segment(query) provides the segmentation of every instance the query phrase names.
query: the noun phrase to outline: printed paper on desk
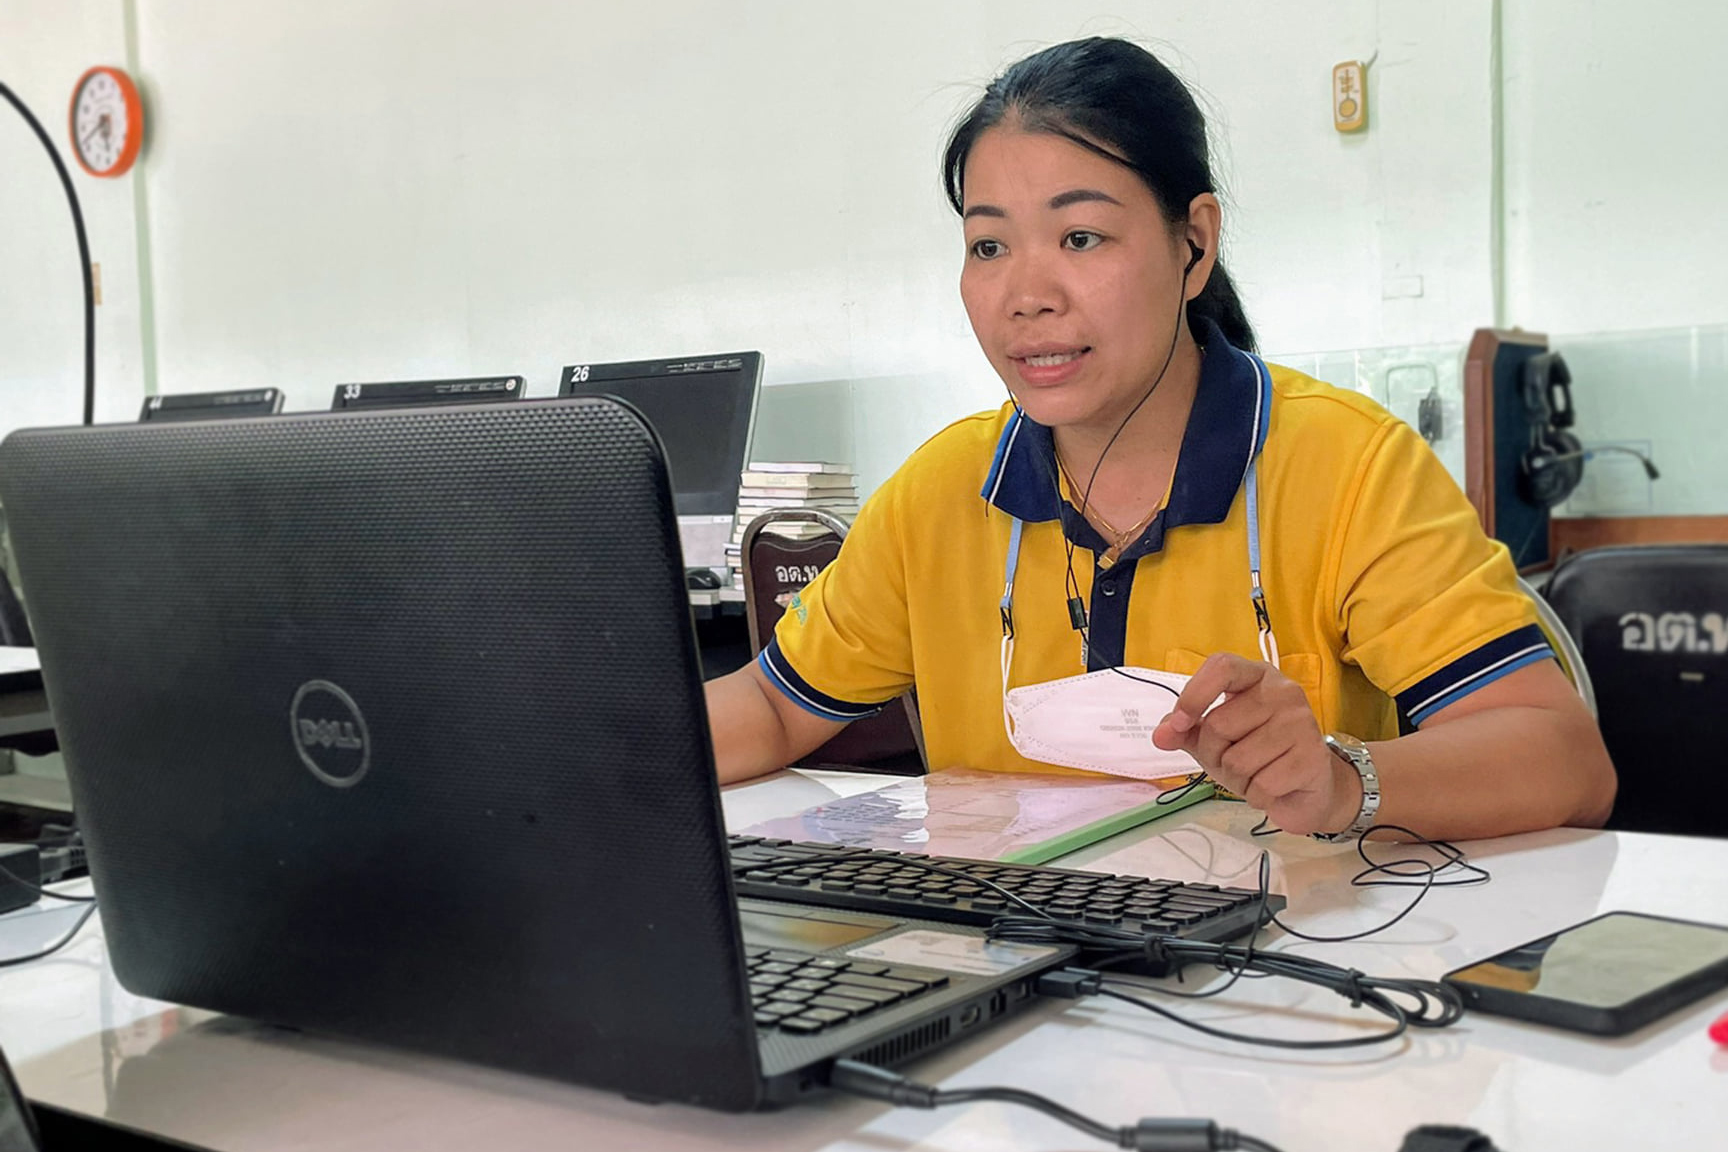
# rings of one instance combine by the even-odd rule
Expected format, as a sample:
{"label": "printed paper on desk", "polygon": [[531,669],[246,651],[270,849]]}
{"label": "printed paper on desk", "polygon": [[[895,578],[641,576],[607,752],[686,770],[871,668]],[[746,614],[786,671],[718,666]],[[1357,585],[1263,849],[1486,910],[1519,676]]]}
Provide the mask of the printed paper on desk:
{"label": "printed paper on desk", "polygon": [[[831,800],[793,816],[766,821],[744,830],[748,835],[967,858],[1036,863],[1179,808],[1182,804],[1158,804],[1191,782],[1188,774],[1152,781],[1130,781],[1103,775],[1069,776],[1003,773],[953,769],[901,781],[875,791]],[[1192,798],[1200,800],[1211,793],[1203,786]]]}

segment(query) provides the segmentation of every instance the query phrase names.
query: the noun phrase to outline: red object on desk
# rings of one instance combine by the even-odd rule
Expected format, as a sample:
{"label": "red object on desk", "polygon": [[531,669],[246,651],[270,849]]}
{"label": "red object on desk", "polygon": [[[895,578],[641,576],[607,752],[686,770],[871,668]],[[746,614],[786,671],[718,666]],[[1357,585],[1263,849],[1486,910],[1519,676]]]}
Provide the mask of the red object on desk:
{"label": "red object on desk", "polygon": [[1725,1013],[1712,1024],[1708,1031],[1710,1038],[1718,1045],[1728,1046],[1728,1013]]}

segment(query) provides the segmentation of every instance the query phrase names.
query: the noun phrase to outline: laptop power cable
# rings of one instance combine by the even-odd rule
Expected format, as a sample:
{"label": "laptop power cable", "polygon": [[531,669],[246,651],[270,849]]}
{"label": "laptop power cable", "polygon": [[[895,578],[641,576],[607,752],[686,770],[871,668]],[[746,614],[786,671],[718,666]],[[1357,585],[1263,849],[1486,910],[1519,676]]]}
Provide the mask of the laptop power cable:
{"label": "laptop power cable", "polygon": [[[1378,978],[1307,957],[1160,937],[1145,938],[1145,948],[1168,948],[1175,954],[1192,950],[1192,959],[1207,959],[1231,974],[1231,979],[1218,989],[1188,995],[1122,981],[1110,981],[1097,971],[1070,967],[1042,975],[1034,986],[1038,994],[1053,998],[1077,999],[1091,995],[1103,995],[1140,1007],[1188,1028],[1219,1039],[1290,1050],[1322,1050],[1359,1047],[1395,1040],[1411,1027],[1442,1028],[1457,1022],[1463,1016],[1463,1002],[1452,989],[1436,981]],[[1366,1007],[1389,1018],[1392,1026],[1368,1035],[1326,1040],[1309,1040],[1259,1036],[1216,1028],[1184,1017],[1140,997],[1137,992],[1154,991],[1190,998],[1205,998],[1223,991],[1250,972],[1265,976],[1281,976],[1329,989],[1350,1001],[1352,1007]],[[1035,937],[1004,933],[994,938],[1025,941]],[[1040,935],[1036,939],[1074,941],[1064,934]]]}
{"label": "laptop power cable", "polygon": [[[1041,996],[1071,999],[1100,994],[1129,1003],[1214,1038],[1289,1050],[1323,1050],[1358,1047],[1395,1040],[1411,1028],[1443,1028],[1459,1022],[1465,1012],[1461,994],[1441,981],[1377,977],[1304,955],[1256,949],[1252,933],[1244,945],[1203,942],[1170,935],[1143,934],[1103,925],[1091,925],[1031,916],[999,916],[989,930],[989,938],[1024,943],[1071,943],[1096,957],[1100,969],[1145,956],[1157,969],[1181,972],[1187,964],[1210,964],[1230,977],[1216,988],[1191,993],[1108,978],[1098,970],[1072,967],[1044,973],[1034,987]],[[1328,1040],[1306,1040],[1258,1036],[1216,1028],[1184,1017],[1137,994],[1152,992],[1185,999],[1206,999],[1222,994],[1244,977],[1282,977],[1332,990],[1356,1008],[1366,1007],[1390,1019],[1391,1027],[1367,1035]],[[1270,890],[1270,856],[1260,854],[1259,892],[1263,906]],[[1290,928],[1274,917],[1260,916],[1256,922],[1269,920],[1302,939],[1342,940],[1355,937],[1311,937]],[[1413,902],[1388,923],[1355,936],[1371,935],[1400,920],[1427,892],[1426,886]],[[1431,868],[1427,886],[1435,880]]]}
{"label": "laptop power cable", "polygon": [[849,1094],[898,1106],[925,1109],[984,1101],[1012,1104],[1034,1109],[1113,1146],[1138,1152],[1222,1152],[1241,1149],[1250,1152],[1280,1152],[1270,1143],[1200,1119],[1143,1118],[1132,1126],[1110,1127],[1035,1093],[1007,1087],[983,1087],[945,1090],[926,1085],[877,1066],[843,1059],[835,1061],[829,1074],[829,1086]]}

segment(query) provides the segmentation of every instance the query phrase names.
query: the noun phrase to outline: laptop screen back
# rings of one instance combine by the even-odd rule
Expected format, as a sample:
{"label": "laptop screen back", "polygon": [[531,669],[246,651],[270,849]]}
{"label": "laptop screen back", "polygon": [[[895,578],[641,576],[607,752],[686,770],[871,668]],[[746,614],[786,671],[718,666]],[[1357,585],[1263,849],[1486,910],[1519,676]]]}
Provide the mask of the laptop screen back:
{"label": "laptop screen back", "polygon": [[0,446],[0,483],[117,976],[133,992],[196,1006],[457,1056],[646,1096],[740,1109],[754,1103],[759,1077],[722,824],[665,469],[656,440],[636,414],[611,401],[588,398],[527,404],[287,416],[268,421],[118,426],[17,433]]}

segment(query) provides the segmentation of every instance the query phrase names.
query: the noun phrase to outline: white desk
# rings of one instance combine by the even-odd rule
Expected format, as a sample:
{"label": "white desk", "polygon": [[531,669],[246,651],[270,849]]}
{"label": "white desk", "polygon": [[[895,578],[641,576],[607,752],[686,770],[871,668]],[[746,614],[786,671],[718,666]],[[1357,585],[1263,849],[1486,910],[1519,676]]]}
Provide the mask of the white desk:
{"label": "white desk", "polygon": [[36,649],[30,647],[0,646],[0,682],[14,675],[40,672],[40,661]]}
{"label": "white desk", "polygon": [[53,725],[41,679],[39,659],[35,648],[0,646],[0,737],[12,736],[49,731]]}
{"label": "white desk", "polygon": [[[644,1106],[590,1090],[295,1033],[140,999],[120,989],[108,969],[98,928],[50,961],[0,972],[0,1040],[32,1099],[221,1150],[714,1149],[869,1152],[1103,1148],[1043,1116],[992,1104],[914,1113],[840,1097],[783,1112],[735,1117],[676,1106]],[[1728,1004],[1721,995],[1631,1038],[1604,1042],[1477,1015],[1454,1028],[1356,1052],[1286,1053],[1210,1040],[1117,1002],[1049,1003],[913,1066],[912,1075],[950,1087],[1001,1083],[1035,1089],[1113,1125],[1150,1115],[1207,1116],[1293,1152],[1393,1152],[1413,1125],[1443,1122],[1480,1127],[1511,1152],[1719,1147],[1728,1129],[1728,1052],[1710,1044],[1705,1028]],[[1428,977],[1611,908],[1728,920],[1728,842],[1565,830],[1470,844],[1471,857],[1495,873],[1487,887],[1434,891],[1416,913],[1375,943],[1302,947],[1370,972]],[[1062,864],[1249,885],[1260,845],[1276,848],[1276,885],[1289,893],[1291,923],[1337,933],[1377,923],[1409,897],[1405,889],[1351,890],[1355,851],[1282,836],[1250,842],[1251,813],[1242,806],[1211,802],[1072,855]],[[1285,981],[1256,981],[1186,1010],[1224,1026],[1290,1035],[1342,1035],[1340,999]],[[785,774],[726,794],[732,827],[795,811],[833,795],[820,780]],[[0,951],[14,955],[50,939],[78,913],[36,908],[0,920]]]}

